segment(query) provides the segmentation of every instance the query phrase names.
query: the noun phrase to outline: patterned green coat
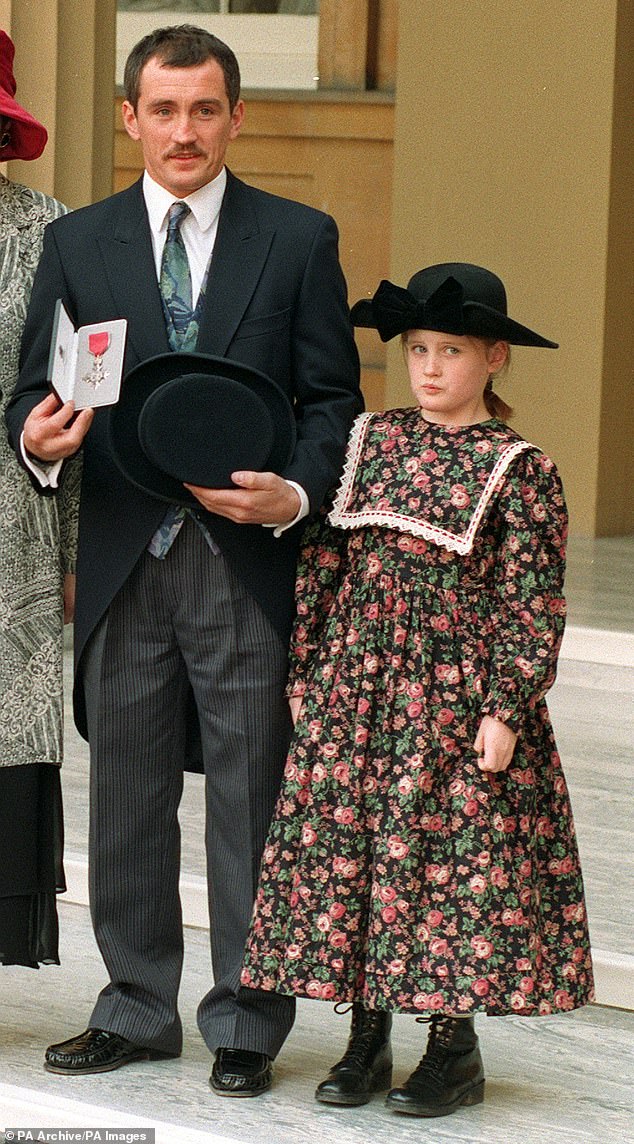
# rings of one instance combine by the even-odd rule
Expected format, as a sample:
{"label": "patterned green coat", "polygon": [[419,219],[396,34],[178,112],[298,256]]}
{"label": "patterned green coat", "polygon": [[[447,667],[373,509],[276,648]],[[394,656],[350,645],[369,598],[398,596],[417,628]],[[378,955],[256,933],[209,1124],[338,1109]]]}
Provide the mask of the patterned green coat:
{"label": "patterned green coat", "polygon": [[[78,462],[66,468],[63,488],[57,497],[38,496],[9,446],[5,429],[0,434],[0,693],[3,699],[0,720],[0,767],[46,762],[60,766],[62,755],[62,689],[63,573],[74,570],[80,468]],[[0,400],[3,414],[17,379],[21,334],[46,224],[67,209],[43,194],[0,178]]]}

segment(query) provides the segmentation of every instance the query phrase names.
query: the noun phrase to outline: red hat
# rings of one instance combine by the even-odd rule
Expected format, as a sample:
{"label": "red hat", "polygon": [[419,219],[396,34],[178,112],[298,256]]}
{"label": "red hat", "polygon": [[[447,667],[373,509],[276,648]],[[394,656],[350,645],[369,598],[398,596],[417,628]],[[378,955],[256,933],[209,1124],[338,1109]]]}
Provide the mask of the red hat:
{"label": "red hat", "polygon": [[6,32],[0,29],[0,116],[9,118],[11,122],[9,128],[9,142],[5,147],[0,146],[0,162],[16,159],[31,160],[38,158],[43,152],[48,136],[45,127],[33,117],[13,99],[16,89],[16,84],[13,72],[13,63],[15,52],[14,44]]}

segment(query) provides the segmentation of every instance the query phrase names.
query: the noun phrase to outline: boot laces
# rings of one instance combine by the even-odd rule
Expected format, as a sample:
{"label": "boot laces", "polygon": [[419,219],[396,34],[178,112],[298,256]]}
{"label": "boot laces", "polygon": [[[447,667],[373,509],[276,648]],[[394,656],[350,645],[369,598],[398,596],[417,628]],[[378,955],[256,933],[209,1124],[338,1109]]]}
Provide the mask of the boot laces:
{"label": "boot laces", "polygon": [[372,1057],[376,1051],[377,1047],[377,1037],[376,1030],[370,1028],[363,1031],[364,1032],[354,1034],[339,1064],[342,1065],[351,1065],[363,1068],[367,1066],[368,1059]]}
{"label": "boot laces", "polygon": [[444,1080],[443,1069],[450,1054],[453,1035],[453,1024],[455,1019],[433,1016],[416,1018],[417,1023],[430,1024],[428,1044],[424,1055],[411,1077],[411,1081],[427,1080],[437,1087],[441,1086]]}
{"label": "boot laces", "polygon": [[344,1054],[336,1067],[349,1066],[367,1067],[368,1061],[376,1052],[384,1037],[373,1019],[373,1012],[369,1010],[361,1012],[352,1005],[344,1008],[344,1003],[338,1003],[341,1007],[335,1006],[335,1013],[344,1014],[352,1010],[353,1015],[350,1039]]}

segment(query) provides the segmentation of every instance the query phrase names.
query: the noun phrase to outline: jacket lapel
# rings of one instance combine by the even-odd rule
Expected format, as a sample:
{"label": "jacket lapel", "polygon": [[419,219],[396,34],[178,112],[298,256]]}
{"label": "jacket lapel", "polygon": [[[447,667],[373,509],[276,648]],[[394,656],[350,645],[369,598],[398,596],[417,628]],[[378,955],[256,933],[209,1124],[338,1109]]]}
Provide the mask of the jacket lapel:
{"label": "jacket lapel", "polygon": [[[249,188],[228,171],[228,180],[219,219],[218,230],[209,271],[197,350],[220,356],[225,355],[253,295],[274,236],[274,229],[261,229],[255,213]],[[117,214],[110,234],[104,235],[99,242],[110,292],[117,305],[117,312],[128,317],[128,353],[138,362],[170,350],[158,287],[150,233],[142,190],[142,179],[120,195]]]}
{"label": "jacket lapel", "polygon": [[224,357],[255,291],[274,236],[274,229],[261,230],[255,213],[249,188],[228,171],[228,181],[219,218],[217,235],[209,271],[197,350]]}
{"label": "jacket lapel", "polygon": [[153,255],[152,244],[142,190],[141,179],[120,196],[118,212],[111,233],[98,239],[105,266],[107,283],[120,313],[128,318],[128,356],[140,361],[169,350]]}

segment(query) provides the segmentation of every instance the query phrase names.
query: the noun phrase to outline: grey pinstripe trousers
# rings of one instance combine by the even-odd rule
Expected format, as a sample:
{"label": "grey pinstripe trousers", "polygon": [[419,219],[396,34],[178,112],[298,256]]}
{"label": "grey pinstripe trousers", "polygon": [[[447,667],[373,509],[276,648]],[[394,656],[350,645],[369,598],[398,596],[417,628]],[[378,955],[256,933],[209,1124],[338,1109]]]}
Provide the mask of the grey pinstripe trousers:
{"label": "grey pinstripe trousers", "polygon": [[284,695],[287,657],[280,637],[221,556],[213,556],[196,524],[188,518],[164,561],[145,553],[92,639],[84,660],[91,760],[89,869],[91,910],[96,938],[111,980],[99,996],[89,1025],[118,1033],[138,1044],[169,1052],[180,1052],[183,1034],[176,1004],[184,954],[179,894],[180,834],[177,812],[182,792],[187,681],[191,682],[199,712],[205,772],[207,871],[214,984],[198,1006],[198,1025],[209,1048],[236,1047],[276,1055],[293,1022],[294,1000],[276,994],[239,989],[239,970],[257,882],[259,861],[279,786],[290,734],[289,710]]}

